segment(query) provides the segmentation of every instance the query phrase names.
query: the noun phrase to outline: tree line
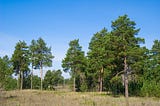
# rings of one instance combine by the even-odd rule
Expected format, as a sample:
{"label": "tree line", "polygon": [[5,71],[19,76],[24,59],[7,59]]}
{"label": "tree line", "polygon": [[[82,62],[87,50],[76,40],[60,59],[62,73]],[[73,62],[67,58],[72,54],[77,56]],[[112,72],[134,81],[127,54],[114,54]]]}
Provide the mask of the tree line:
{"label": "tree line", "polygon": [[[111,26],[112,30],[110,32],[105,28],[94,34],[90,41],[87,54],[82,49],[82,47],[79,43],[79,39],[76,39],[69,42],[69,47],[66,53],[66,55],[62,61],[62,67],[64,72],[69,72],[71,76],[69,80],[69,84],[71,84],[73,91],[85,92],[96,91],[103,92],[101,91],[106,91],[114,95],[124,94],[127,99],[129,95],[132,96],[153,96],[160,97],[160,40],[155,40],[151,50],[150,50],[143,46],[145,42],[144,38],[137,37],[140,30],[139,28],[136,28],[136,23],[130,19],[127,15],[123,15],[118,17],[115,21],[112,21]],[[48,89],[48,87],[55,85],[62,84],[64,79],[62,76],[61,70],[48,70],[43,79],[43,67],[52,67],[52,60],[54,57],[51,52],[51,47],[47,47],[47,45],[43,39],[39,38],[38,40],[32,40],[30,45],[28,47],[25,41],[19,41],[16,45],[13,55],[10,60],[7,56],[0,58],[0,68],[1,80],[0,84],[1,88],[8,88],[12,89],[16,87],[19,89],[27,88],[34,89]],[[39,69],[41,74],[40,77],[33,75],[34,69]],[[14,72],[18,76],[18,80],[11,77]],[[6,83],[7,81],[12,83]]]}
{"label": "tree line", "polygon": [[[45,75],[43,80],[43,67],[51,67],[52,65],[52,60],[54,57],[51,52],[51,47],[47,47],[47,45],[43,39],[41,38],[37,39],[39,40],[32,40],[30,45],[28,46],[26,42],[24,41],[20,41],[16,44],[14,52],[10,60],[8,56],[4,56],[3,58],[0,58],[0,73],[1,77],[0,88],[7,89],[5,90],[20,89],[43,89],[48,89],[48,86],[55,85],[56,85],[59,83],[63,84],[62,83],[64,79],[62,76],[62,72],[59,70],[48,70]],[[33,75],[33,71],[35,70],[40,70],[40,77],[36,75]],[[16,74],[14,75],[18,76],[18,79],[16,79],[11,75]]]}
{"label": "tree line", "polygon": [[134,96],[155,96],[160,97],[160,40],[155,40],[151,50],[150,50],[143,46],[145,42],[144,38],[137,37],[140,30],[139,28],[136,28],[136,23],[130,19],[127,15],[117,17],[119,18],[112,22],[111,26],[112,30],[110,32],[105,28],[94,34],[89,44],[87,55],[85,56],[84,52],[79,44],[79,38],[69,42],[69,48],[66,54],[66,56],[62,61],[62,66],[65,72],[70,72],[71,77],[74,91],[78,91],[107,91],[115,95],[120,94],[124,94],[127,99],[129,95]]}

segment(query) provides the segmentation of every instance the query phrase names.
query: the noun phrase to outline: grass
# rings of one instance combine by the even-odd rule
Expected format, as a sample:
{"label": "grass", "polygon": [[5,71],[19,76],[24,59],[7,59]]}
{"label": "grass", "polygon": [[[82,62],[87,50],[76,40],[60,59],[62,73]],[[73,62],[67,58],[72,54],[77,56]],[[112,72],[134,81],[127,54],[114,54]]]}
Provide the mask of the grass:
{"label": "grass", "polygon": [[[47,91],[29,90],[24,90],[20,91],[5,91],[1,92],[0,101],[0,106],[125,106],[125,99],[123,96],[117,97],[110,96],[105,93],[91,92],[80,93],[76,92],[69,92],[51,91]],[[160,106],[160,98],[136,97],[131,97],[130,96],[129,101],[130,106]]]}

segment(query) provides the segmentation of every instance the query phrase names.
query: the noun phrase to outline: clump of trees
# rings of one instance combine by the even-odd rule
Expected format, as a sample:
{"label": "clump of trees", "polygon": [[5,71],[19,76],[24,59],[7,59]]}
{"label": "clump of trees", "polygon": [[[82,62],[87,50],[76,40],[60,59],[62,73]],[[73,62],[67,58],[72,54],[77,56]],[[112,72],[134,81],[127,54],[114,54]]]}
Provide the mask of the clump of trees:
{"label": "clump of trees", "polygon": [[[159,97],[160,92],[159,88],[160,88],[159,80],[160,82],[159,68],[160,66],[159,61],[160,45],[160,41],[156,40],[155,39],[154,44],[151,50],[149,50],[145,47],[141,46],[146,42],[144,38],[137,37],[138,33],[141,30],[138,28],[136,28],[136,23],[130,19],[127,15],[117,17],[119,18],[112,22],[111,26],[112,30],[110,32],[105,28],[98,32],[93,35],[89,44],[88,51],[86,56],[84,56],[84,53],[81,48],[83,48],[79,44],[78,39],[74,40],[69,43],[69,48],[66,54],[66,56],[62,61],[62,66],[65,72],[69,71],[72,79],[75,84],[74,86],[77,91],[106,91],[110,92],[114,95],[120,94],[124,94],[127,99],[129,95],[138,96],[155,96]],[[75,77],[75,82],[74,80]]]}
{"label": "clump of trees", "polygon": [[[0,58],[1,65],[0,63],[0,72],[2,81],[0,83],[1,86],[0,87],[6,89],[6,90],[13,89],[18,88],[16,89],[21,89],[21,90],[26,88],[41,89],[42,91],[43,87],[43,67],[51,67],[52,65],[52,60],[54,57],[51,52],[51,47],[47,47],[46,43],[45,42],[42,38],[37,39],[39,40],[33,40],[31,41],[31,45],[28,46],[26,42],[24,41],[20,41],[16,44],[14,52],[10,60],[7,56]],[[36,69],[40,69],[41,76],[40,78],[37,76],[33,75],[33,70]],[[18,75],[18,79],[13,79],[12,74],[14,73],[17,77]],[[31,69],[30,71],[30,67],[31,65]],[[16,81],[18,82],[15,82]]]}
{"label": "clump of trees", "polygon": [[[32,40],[29,46],[24,41],[20,41],[16,44],[14,52],[10,60],[7,56],[0,58],[0,87],[6,89],[6,90],[18,88],[19,89],[45,89],[51,89],[55,86],[62,84],[66,81],[67,84],[72,84],[72,91],[97,91],[101,92],[106,91],[111,93],[114,95],[124,94],[127,99],[129,95],[134,96],[153,96],[160,97],[160,40],[155,40],[151,50],[141,45],[145,43],[145,39],[138,36],[140,29],[136,27],[136,23],[130,19],[127,15],[123,15],[118,17],[115,21],[112,21],[111,26],[112,30],[109,31],[105,28],[94,34],[89,44],[88,51],[85,56],[85,53],[82,49],[82,47],[79,43],[79,39],[76,39],[69,42],[69,47],[66,53],[66,55],[62,61],[63,72],[69,72],[72,78],[65,80],[62,76],[62,72],[59,70],[48,70],[43,79],[43,67],[52,67],[52,60],[54,57],[51,52],[51,47],[47,47],[47,45],[41,37],[37,40]],[[40,69],[40,77],[32,74],[35,69]],[[14,79],[12,76],[13,72],[18,76],[18,80]]]}

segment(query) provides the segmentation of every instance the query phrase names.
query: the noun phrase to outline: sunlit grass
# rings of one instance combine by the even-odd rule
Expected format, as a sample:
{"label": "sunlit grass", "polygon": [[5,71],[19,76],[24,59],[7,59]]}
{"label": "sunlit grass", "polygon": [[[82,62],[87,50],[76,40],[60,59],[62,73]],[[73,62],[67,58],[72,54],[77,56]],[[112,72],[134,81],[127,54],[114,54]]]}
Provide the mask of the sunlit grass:
{"label": "sunlit grass", "polygon": [[[84,93],[78,92],[73,92],[55,91],[50,91],[28,90],[25,90],[21,91],[6,91],[2,93],[1,92],[0,106],[125,106],[125,99],[123,96],[115,97],[108,95],[104,92],[103,93],[95,92],[82,92]],[[140,97],[131,97],[130,96],[129,101],[130,106],[160,106],[160,98],[156,98]]]}

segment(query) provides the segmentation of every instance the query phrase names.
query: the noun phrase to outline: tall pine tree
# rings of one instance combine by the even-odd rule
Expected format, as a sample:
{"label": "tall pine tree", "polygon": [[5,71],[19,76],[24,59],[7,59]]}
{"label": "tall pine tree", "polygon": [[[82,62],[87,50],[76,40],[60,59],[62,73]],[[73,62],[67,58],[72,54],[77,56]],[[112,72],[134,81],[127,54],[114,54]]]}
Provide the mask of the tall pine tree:
{"label": "tall pine tree", "polygon": [[23,41],[20,41],[16,44],[14,52],[12,56],[11,60],[13,63],[13,67],[15,71],[16,74],[18,74],[18,81],[17,79],[18,83],[17,81],[18,88],[22,90],[23,88],[23,82],[24,76],[24,72],[29,71],[29,67],[28,69],[29,63],[29,52],[27,44]]}
{"label": "tall pine tree", "polygon": [[118,16],[120,17],[116,20],[112,22],[112,32],[113,36],[116,36],[117,38],[116,42],[118,42],[117,48],[119,51],[118,55],[119,57],[123,62],[120,64],[123,65],[123,69],[122,69],[124,74],[124,78],[125,92],[125,96],[127,101],[127,105],[129,105],[128,100],[128,94],[129,96],[128,89],[128,81],[129,83],[128,75],[132,72],[134,67],[131,66],[137,62],[137,58],[140,58],[140,55],[137,55],[144,52],[141,52],[140,45],[138,44],[143,43],[144,43],[144,40],[140,38],[134,36],[137,35],[140,29],[136,29],[136,24],[135,22],[130,20],[127,15],[123,15],[125,16]]}
{"label": "tall pine tree", "polygon": [[82,76],[85,69],[86,64],[86,60],[84,54],[83,50],[82,52],[82,48],[79,44],[79,40],[78,39],[76,40],[70,41],[69,45],[69,49],[67,51],[66,56],[62,61],[62,66],[64,71],[66,72],[70,72],[71,75],[74,81],[73,86],[74,91],[76,91],[76,87],[78,91],[79,89],[80,91],[80,85],[77,83],[80,82],[76,80],[79,80],[79,77],[81,74]]}
{"label": "tall pine tree", "polygon": [[47,47],[47,45],[43,39],[41,38],[39,38],[35,43],[35,45],[34,43],[35,49],[32,51],[36,52],[34,54],[34,58],[35,64],[34,62],[35,68],[39,68],[40,69],[41,77],[41,91],[43,88],[43,68],[44,66],[51,67],[52,65],[52,60],[54,57],[51,52],[51,47]]}

